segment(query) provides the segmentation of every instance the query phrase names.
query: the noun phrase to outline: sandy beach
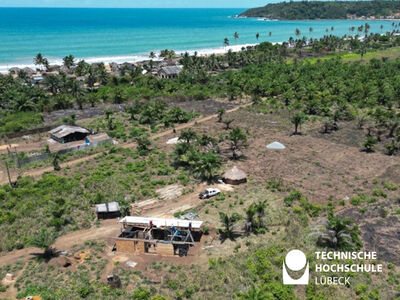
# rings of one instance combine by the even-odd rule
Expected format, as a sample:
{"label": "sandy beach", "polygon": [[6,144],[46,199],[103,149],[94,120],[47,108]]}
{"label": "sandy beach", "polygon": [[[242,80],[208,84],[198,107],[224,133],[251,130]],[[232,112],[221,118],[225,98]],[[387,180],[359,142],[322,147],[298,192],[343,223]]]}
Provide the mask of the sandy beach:
{"label": "sandy beach", "polygon": [[[139,54],[137,55],[128,55],[114,56],[96,57],[80,58],[76,58],[76,61],[85,60],[88,64],[99,63],[103,63],[108,64],[113,62],[119,64],[127,62],[130,63],[134,63],[146,61],[150,60],[148,55],[144,54]],[[224,47],[210,48],[195,50],[174,50],[177,56],[184,54],[186,52],[193,56],[197,51],[197,55],[202,56],[212,55],[213,54],[218,55],[226,53],[230,50],[234,52],[239,52],[243,47],[254,46],[258,44],[238,44]],[[0,73],[7,74],[10,69],[15,67],[22,69],[27,67],[34,70],[38,67],[32,63],[20,64],[11,63],[9,64],[0,64]],[[63,63],[62,58],[54,58],[48,57],[50,65],[62,65]],[[163,59],[159,57],[160,51],[154,51],[157,57],[153,59],[153,61],[158,61]]]}

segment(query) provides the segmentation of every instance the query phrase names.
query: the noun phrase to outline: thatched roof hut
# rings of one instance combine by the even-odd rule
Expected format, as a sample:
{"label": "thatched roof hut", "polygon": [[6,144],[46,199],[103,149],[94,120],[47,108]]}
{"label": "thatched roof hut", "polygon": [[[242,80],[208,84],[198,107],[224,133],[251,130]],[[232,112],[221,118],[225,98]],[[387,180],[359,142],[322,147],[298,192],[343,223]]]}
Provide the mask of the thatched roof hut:
{"label": "thatched roof hut", "polygon": [[226,171],[223,176],[223,179],[225,183],[235,185],[247,182],[247,177],[246,173],[235,166],[234,167]]}

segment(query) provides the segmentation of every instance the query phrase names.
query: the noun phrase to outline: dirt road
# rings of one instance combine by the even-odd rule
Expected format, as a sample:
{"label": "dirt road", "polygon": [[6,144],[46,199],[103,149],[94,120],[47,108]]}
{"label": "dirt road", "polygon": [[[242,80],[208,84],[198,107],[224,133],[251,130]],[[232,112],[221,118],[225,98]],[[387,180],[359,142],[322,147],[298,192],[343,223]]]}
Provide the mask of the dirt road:
{"label": "dirt road", "polygon": [[[86,241],[91,240],[104,240],[108,238],[112,238],[117,236],[119,232],[120,227],[116,219],[111,219],[109,220],[105,220],[101,222],[100,226],[97,227],[95,226],[88,229],[75,231],[68,233],[57,238],[52,246],[59,250],[69,250],[73,248],[78,245],[82,244]],[[16,250],[12,251],[0,257],[0,266],[5,266],[3,265],[14,263],[18,260],[26,260],[34,257],[38,254],[43,253],[43,249],[38,248],[34,247],[23,248],[25,249]]]}
{"label": "dirt road", "polygon": [[[22,177],[27,176],[38,177],[47,172],[53,172],[54,170],[52,166],[30,170],[23,172],[20,174]],[[213,114],[205,117],[200,118],[185,124],[180,125],[175,127],[176,130],[182,130],[187,128],[192,127],[197,123],[201,123],[206,122],[218,116],[217,114]],[[94,154],[81,158],[80,158],[63,163],[60,164],[62,168],[75,165],[79,163],[94,159],[95,158],[102,154],[102,152]],[[151,135],[151,139],[154,139],[168,135],[173,133],[172,129]],[[7,176],[5,172],[0,171],[0,185],[7,184],[8,182]],[[132,148],[136,146],[136,142],[129,142],[131,143],[121,144],[120,147],[125,148]],[[226,111],[226,113],[234,112],[240,108],[251,104],[243,104],[245,105],[240,105],[232,109]],[[11,174],[12,181],[16,180],[17,176],[16,174]]]}
{"label": "dirt road", "polygon": [[[78,245],[82,245],[86,241],[93,240],[109,242],[108,244],[111,244],[114,238],[117,237],[120,231],[120,226],[117,219],[110,219],[108,220],[102,220],[99,226],[94,226],[88,229],[74,231],[61,236],[56,239],[52,246],[59,250],[70,250]],[[199,185],[193,192],[181,196],[176,199],[166,201],[159,207],[147,210],[143,212],[146,217],[161,217],[172,218],[175,212],[198,206],[201,200],[198,199],[198,193],[206,187],[203,185]],[[18,260],[24,261],[34,257],[38,254],[43,252],[43,249],[32,247],[12,251],[0,257],[0,266],[14,263]]]}

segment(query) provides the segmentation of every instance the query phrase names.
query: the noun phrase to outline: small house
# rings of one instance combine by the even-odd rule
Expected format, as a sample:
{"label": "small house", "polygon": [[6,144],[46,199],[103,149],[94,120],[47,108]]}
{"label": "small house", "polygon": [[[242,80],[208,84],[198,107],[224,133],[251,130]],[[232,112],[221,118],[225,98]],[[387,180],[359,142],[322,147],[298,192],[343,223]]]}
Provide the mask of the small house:
{"label": "small house", "polygon": [[112,61],[109,65],[111,72],[115,72],[114,73],[119,71],[119,65],[117,63],[113,62]]}
{"label": "small house", "polygon": [[129,71],[137,69],[136,68],[136,66],[134,64],[126,62],[125,62],[120,65],[120,69],[124,69]]}
{"label": "small house", "polygon": [[42,75],[36,75],[32,77],[32,83],[35,85],[37,85],[43,82],[44,78]]}
{"label": "small house", "polygon": [[91,133],[88,129],[77,126],[65,125],[61,125],[49,131],[51,138],[61,143],[66,143],[74,141],[84,140],[87,136],[91,134]]}
{"label": "small house", "polygon": [[225,172],[223,176],[223,181],[227,184],[236,185],[247,182],[247,177],[246,173],[235,166],[233,168]]}
{"label": "small house", "polygon": [[95,207],[96,214],[98,219],[107,219],[120,217],[121,215],[119,204],[118,202],[110,202],[108,203],[96,204]]}
{"label": "small house", "polygon": [[22,69],[28,76],[32,76],[35,72],[34,70],[28,67],[26,67]]}
{"label": "small house", "polygon": [[12,75],[18,75],[18,73],[19,73],[21,69],[17,67],[13,67],[9,69],[9,73]]}
{"label": "small house", "polygon": [[180,73],[181,72],[183,67],[180,65],[175,65],[171,66],[167,66],[161,67],[157,74],[159,78],[165,78],[172,79],[177,78]]}

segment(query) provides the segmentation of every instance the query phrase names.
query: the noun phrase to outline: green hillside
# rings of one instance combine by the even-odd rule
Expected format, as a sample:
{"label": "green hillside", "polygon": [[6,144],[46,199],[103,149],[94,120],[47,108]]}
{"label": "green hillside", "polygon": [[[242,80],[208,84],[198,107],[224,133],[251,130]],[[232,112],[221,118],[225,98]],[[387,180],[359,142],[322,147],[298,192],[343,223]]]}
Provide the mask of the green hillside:
{"label": "green hillside", "polygon": [[263,17],[273,19],[284,19],[288,20],[301,19],[346,19],[350,15],[358,17],[384,16],[386,17],[395,15],[396,13],[400,13],[400,1],[337,1],[333,2],[327,1],[326,2],[320,1],[302,1],[300,2],[285,2],[274,4],[269,4],[263,7],[249,9],[241,14],[239,16],[254,17]]}

